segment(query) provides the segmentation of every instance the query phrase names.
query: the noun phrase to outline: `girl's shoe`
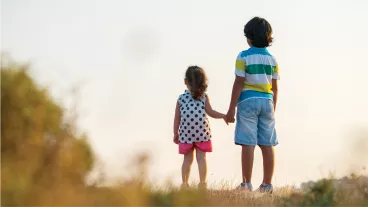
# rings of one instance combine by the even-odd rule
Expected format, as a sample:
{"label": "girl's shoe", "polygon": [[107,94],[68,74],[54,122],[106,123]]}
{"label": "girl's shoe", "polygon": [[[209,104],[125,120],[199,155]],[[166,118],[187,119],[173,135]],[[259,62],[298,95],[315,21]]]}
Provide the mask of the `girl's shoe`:
{"label": "girl's shoe", "polygon": [[240,190],[242,190],[253,191],[253,187],[251,183],[250,182],[244,183],[243,182],[235,189]]}

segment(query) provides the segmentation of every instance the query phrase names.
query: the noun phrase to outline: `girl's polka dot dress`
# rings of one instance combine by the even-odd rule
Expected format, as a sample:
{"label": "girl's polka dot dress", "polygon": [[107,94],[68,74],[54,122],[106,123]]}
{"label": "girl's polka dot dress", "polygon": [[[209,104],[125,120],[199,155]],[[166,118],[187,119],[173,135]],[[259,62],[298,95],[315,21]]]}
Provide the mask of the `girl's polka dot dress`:
{"label": "girl's polka dot dress", "polygon": [[199,100],[195,100],[192,96],[189,90],[187,90],[181,95],[180,95],[178,100],[180,107],[181,118],[179,132],[179,141],[182,143],[186,143],[190,144],[194,142],[203,142],[208,141],[212,138],[208,119],[205,111],[205,107],[206,95],[205,95]]}

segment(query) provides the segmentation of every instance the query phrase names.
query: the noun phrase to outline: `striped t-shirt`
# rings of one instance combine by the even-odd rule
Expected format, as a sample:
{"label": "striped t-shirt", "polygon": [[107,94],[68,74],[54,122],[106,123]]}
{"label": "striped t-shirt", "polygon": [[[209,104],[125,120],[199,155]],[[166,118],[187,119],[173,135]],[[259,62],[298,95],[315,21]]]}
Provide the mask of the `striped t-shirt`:
{"label": "striped t-shirt", "polygon": [[247,50],[240,52],[236,60],[235,73],[238,76],[245,78],[243,91],[238,101],[238,103],[246,99],[255,97],[268,98],[272,99],[273,94],[272,89],[272,79],[279,79],[279,70],[278,65],[274,57],[270,54],[266,48],[260,48],[252,47]]}

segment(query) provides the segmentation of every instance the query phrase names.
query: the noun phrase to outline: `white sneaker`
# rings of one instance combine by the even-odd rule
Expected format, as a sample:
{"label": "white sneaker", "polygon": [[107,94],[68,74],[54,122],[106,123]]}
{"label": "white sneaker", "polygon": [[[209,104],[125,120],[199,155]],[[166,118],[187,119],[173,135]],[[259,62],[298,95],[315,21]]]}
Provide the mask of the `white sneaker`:
{"label": "white sneaker", "polygon": [[240,190],[242,190],[253,191],[253,187],[251,183],[250,182],[244,183],[243,182],[235,189]]}
{"label": "white sneaker", "polygon": [[263,193],[267,193],[272,194],[273,192],[273,185],[271,184],[261,184],[258,190],[259,192]]}

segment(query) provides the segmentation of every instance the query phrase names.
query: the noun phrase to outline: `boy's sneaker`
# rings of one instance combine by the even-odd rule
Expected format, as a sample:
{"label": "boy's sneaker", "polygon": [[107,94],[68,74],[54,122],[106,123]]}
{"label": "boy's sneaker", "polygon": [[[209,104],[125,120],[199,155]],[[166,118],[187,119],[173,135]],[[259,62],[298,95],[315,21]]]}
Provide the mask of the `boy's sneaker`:
{"label": "boy's sneaker", "polygon": [[253,191],[253,187],[251,183],[250,182],[244,183],[243,182],[235,189],[240,190],[242,190]]}
{"label": "boy's sneaker", "polygon": [[273,192],[273,185],[271,184],[261,184],[258,190],[260,193],[267,193],[272,194]]}

